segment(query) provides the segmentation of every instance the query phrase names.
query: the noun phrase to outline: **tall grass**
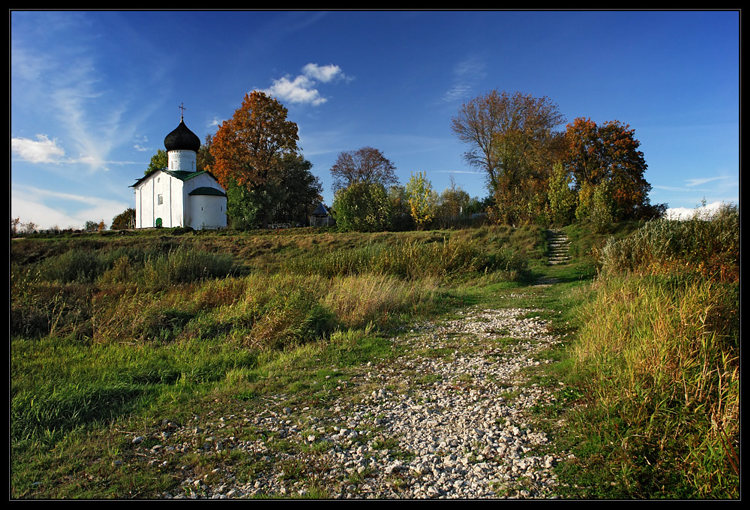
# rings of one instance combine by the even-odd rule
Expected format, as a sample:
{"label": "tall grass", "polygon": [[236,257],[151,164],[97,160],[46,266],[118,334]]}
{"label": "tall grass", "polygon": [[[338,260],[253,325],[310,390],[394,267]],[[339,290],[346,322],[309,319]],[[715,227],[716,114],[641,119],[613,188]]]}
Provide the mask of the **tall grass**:
{"label": "tall grass", "polygon": [[182,247],[175,249],[166,254],[147,258],[144,262],[143,278],[144,282],[158,286],[186,283],[208,278],[224,277],[230,275],[234,264],[231,255],[220,253],[214,253]]}
{"label": "tall grass", "polygon": [[502,271],[508,274],[510,279],[514,279],[529,266],[523,252],[511,247],[495,247],[491,252],[477,240],[458,237],[444,237],[439,241],[409,239],[393,245],[380,243],[367,245],[351,250],[339,250],[321,254],[320,256],[294,260],[289,265],[292,270],[302,273],[314,273],[329,277],[369,273],[395,276],[406,279],[414,280],[433,277],[445,278],[485,272]]}
{"label": "tall grass", "polygon": [[656,220],[621,240],[608,242],[601,254],[602,272],[593,287],[594,298],[578,312],[583,325],[573,352],[576,370],[587,388],[590,406],[579,423],[586,431],[586,447],[594,449],[587,458],[616,483],[616,497],[734,498],[738,496],[739,343],[738,220],[736,208],[727,208],[714,219],[696,218],[686,222]]}
{"label": "tall grass", "polygon": [[661,219],[648,222],[641,228],[625,238],[618,240],[611,240],[603,247],[601,255],[602,269],[604,273],[638,272],[643,273],[672,271],[670,270],[697,272],[708,278],[726,281],[737,281],[739,277],[739,212],[736,206],[726,204],[711,218],[696,216],[686,221],[680,221]]}

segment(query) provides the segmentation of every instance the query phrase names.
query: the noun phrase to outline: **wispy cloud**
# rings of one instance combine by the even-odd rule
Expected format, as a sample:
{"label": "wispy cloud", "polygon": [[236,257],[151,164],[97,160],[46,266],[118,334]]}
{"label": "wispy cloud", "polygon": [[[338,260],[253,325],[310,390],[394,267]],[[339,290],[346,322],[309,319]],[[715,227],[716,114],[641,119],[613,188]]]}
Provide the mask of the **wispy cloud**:
{"label": "wispy cloud", "polygon": [[328,83],[337,80],[350,80],[353,79],[345,75],[339,66],[332,64],[321,66],[315,63],[308,63],[302,69],[302,73],[294,77],[287,75],[273,81],[271,87],[262,91],[281,100],[292,103],[311,104],[315,106],[325,103],[328,99],[322,96],[317,87],[318,83]]}
{"label": "wispy cloud", "polygon": [[[692,193],[699,192],[714,192],[718,190],[730,189],[736,187],[737,183],[737,178],[725,174],[717,176],[704,177],[685,179],[683,186],[675,185],[664,185],[654,184],[652,188],[665,191]],[[705,186],[710,183],[712,186]]]}
{"label": "wispy cloud", "polygon": [[[128,106],[134,95],[123,83],[134,78],[120,73],[117,83],[123,84],[121,90],[113,90],[106,82],[109,62],[103,61],[97,46],[101,44],[94,26],[82,16],[57,16],[53,13],[45,17],[45,31],[25,29],[14,32],[11,51],[14,108],[28,117],[40,116],[45,119],[45,130],[61,140],[58,145],[65,145],[66,160],[59,151],[49,153],[64,163],[82,163],[91,172],[106,170],[109,164],[129,164],[130,162],[113,160],[112,152],[119,147],[127,145],[141,151],[149,149],[135,138],[136,126],[156,105],[141,102],[136,110]],[[29,149],[41,153],[44,140],[37,138],[37,146],[29,145],[28,139],[18,136],[16,144],[17,154],[27,161],[38,163],[50,163],[50,159],[30,159]],[[66,40],[64,46],[55,42],[59,40]]]}
{"label": "wispy cloud", "polygon": [[467,98],[477,83],[486,76],[486,64],[479,58],[475,56],[470,56],[455,65],[452,71],[452,85],[443,95],[442,102],[450,102],[459,101]]}
{"label": "wispy cloud", "polygon": [[[85,221],[97,221],[104,220],[107,224],[118,214],[132,205],[121,201],[61,192],[31,186],[19,185],[14,185],[12,189],[12,198],[11,203],[12,217],[18,217],[25,223],[30,221],[36,224],[40,229],[46,229],[55,226],[62,228],[80,228],[85,225]],[[63,209],[59,205],[60,201],[68,205]]]}
{"label": "wispy cloud", "polygon": [[711,182],[723,180],[726,180],[730,177],[726,176],[719,176],[715,177],[702,178],[688,179],[685,184],[690,187],[699,186]]}

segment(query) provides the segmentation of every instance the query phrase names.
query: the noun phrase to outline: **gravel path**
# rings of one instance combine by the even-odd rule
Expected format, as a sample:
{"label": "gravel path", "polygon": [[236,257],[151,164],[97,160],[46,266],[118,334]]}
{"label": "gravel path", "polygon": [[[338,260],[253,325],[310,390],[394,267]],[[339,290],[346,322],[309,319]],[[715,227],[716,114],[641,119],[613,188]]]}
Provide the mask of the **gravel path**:
{"label": "gravel path", "polygon": [[[188,498],[299,497],[408,499],[427,498],[555,498],[556,478],[552,470],[562,453],[535,454],[549,439],[526,422],[525,413],[531,406],[554,402],[553,392],[524,380],[521,369],[547,362],[534,355],[560,341],[548,332],[547,324],[528,309],[476,309],[467,311],[459,319],[440,324],[426,323],[414,328],[409,334],[392,339],[404,347],[402,356],[385,364],[366,366],[352,378],[336,388],[339,394],[327,409],[289,407],[285,395],[269,397],[255,411],[226,416],[207,415],[183,425],[164,420],[157,445],[135,437],[136,453],[149,457],[148,463],[176,471],[183,477],[179,493],[161,495],[166,498]],[[208,472],[197,472],[195,467],[180,466],[180,454],[218,458],[222,455],[245,459],[243,472],[235,472],[231,461]],[[238,431],[257,430],[253,440]]]}

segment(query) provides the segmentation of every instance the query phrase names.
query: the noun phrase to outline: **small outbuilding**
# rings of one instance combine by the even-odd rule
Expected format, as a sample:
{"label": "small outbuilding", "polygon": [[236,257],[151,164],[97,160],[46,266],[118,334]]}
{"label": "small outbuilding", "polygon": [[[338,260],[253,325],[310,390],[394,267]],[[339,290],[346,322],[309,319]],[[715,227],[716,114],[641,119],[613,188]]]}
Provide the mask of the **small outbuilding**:
{"label": "small outbuilding", "polygon": [[309,220],[310,226],[322,227],[323,226],[333,226],[335,222],[329,211],[323,203],[319,203],[315,210],[310,214]]}

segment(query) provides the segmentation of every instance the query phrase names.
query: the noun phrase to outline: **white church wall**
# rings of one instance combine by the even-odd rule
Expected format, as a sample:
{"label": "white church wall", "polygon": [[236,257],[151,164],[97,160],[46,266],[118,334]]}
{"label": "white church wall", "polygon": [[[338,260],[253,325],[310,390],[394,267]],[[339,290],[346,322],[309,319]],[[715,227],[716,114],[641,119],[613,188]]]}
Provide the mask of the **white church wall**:
{"label": "white church wall", "polygon": [[169,176],[170,196],[171,226],[178,227],[184,226],[184,210],[183,203],[184,205],[183,191],[184,183],[180,180],[171,176]]}
{"label": "white church wall", "polygon": [[136,223],[139,228],[148,228],[157,226],[157,219],[161,218],[161,226],[166,227],[177,227],[183,225],[183,204],[182,181],[158,170],[136,189]]}
{"label": "white church wall", "polygon": [[192,195],[190,198],[190,212],[188,220],[191,227],[195,229],[216,228],[225,228],[227,223],[226,216],[226,197],[207,195]]}
{"label": "white church wall", "polygon": [[[208,228],[224,228],[227,226],[226,211],[226,197],[194,195],[189,195],[189,193],[200,187],[206,187],[215,188],[225,192],[225,191],[209,174],[201,174],[184,182],[183,193],[182,192],[185,215],[185,224],[195,229]],[[214,199],[210,201],[206,201],[203,199]],[[202,206],[205,210],[200,210]]]}
{"label": "white church wall", "polygon": [[154,188],[152,179],[148,179],[140,184],[136,189],[136,198],[137,202],[136,215],[136,223],[139,228],[146,228],[153,227],[154,217]]}

